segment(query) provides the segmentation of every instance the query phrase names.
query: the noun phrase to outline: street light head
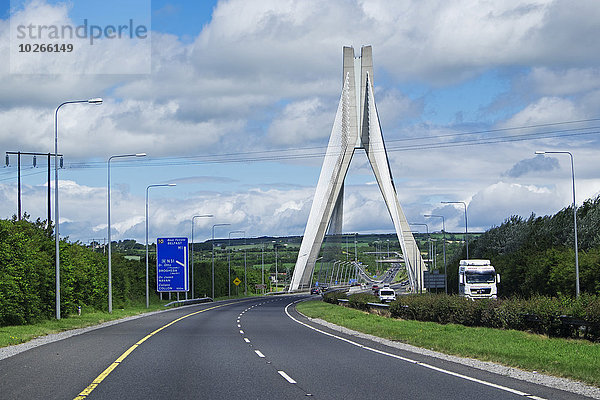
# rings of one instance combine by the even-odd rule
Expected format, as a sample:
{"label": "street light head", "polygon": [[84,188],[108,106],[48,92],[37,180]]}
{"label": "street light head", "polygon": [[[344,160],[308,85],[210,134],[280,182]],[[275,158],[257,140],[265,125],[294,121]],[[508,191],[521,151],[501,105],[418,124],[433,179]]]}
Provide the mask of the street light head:
{"label": "street light head", "polygon": [[544,154],[547,152],[543,151],[535,151],[535,154],[538,155]]}
{"label": "street light head", "polygon": [[103,99],[101,98],[92,98],[88,100],[89,105],[90,104],[101,105],[103,103]]}
{"label": "street light head", "polygon": [[145,153],[137,153],[136,152],[135,157],[144,157],[148,155]]}
{"label": "street light head", "polygon": [[168,184],[166,185],[168,186],[176,186],[176,183],[170,183]]}

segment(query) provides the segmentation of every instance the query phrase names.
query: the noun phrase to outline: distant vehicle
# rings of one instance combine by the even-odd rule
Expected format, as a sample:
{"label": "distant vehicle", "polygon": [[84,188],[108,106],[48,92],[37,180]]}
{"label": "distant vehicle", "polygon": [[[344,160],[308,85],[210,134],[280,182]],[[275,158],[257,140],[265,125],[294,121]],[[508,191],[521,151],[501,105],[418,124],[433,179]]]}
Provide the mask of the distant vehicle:
{"label": "distant vehicle", "polygon": [[459,295],[472,299],[491,298],[497,298],[497,284],[500,283],[500,275],[495,273],[495,269],[491,264],[490,260],[485,260],[479,259],[477,260],[461,260],[459,264]]}
{"label": "distant vehicle", "polygon": [[394,301],[396,300],[396,295],[394,290],[390,288],[383,288],[379,290],[379,300],[383,303]]}
{"label": "distant vehicle", "polygon": [[372,289],[375,295],[379,292],[380,286],[377,284],[373,284],[372,287]]}
{"label": "distant vehicle", "polygon": [[312,287],[310,291],[311,296],[313,294],[320,294],[320,288],[318,287]]}

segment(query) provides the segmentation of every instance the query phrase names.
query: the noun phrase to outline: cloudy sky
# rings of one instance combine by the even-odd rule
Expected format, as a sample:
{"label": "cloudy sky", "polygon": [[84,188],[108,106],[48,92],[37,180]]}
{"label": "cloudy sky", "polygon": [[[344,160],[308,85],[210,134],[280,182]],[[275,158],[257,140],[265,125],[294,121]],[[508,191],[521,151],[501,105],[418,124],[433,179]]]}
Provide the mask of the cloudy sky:
{"label": "cloudy sky", "polygon": [[[571,151],[574,156],[578,203],[600,194],[600,53],[596,42],[600,34],[600,8],[595,0],[472,1],[244,0],[211,1],[177,0],[83,2],[0,0],[0,151],[54,152],[54,117],[56,108],[64,101],[103,97],[103,105],[67,104],[58,113],[58,150],[64,157],[64,168],[59,171],[61,235],[83,242],[107,237],[107,159],[113,155],[146,152],[148,157],[115,159],[111,163],[112,239],[145,239],[145,197],[147,185],[176,182],[176,186],[149,189],[150,236],[189,236],[192,215],[213,214],[213,219],[196,219],[195,239],[209,239],[213,223],[231,223],[217,229],[217,237],[227,237],[229,231],[244,230],[248,236],[303,234],[342,86],[342,46],[373,46],[377,106],[400,201],[410,222],[428,222],[431,230],[440,230],[440,220],[427,220],[422,214],[444,214],[448,231],[464,231],[463,206],[444,205],[441,201],[465,201],[468,205],[469,230],[485,230],[512,215],[552,214],[572,202],[570,158],[563,154],[534,155],[535,150]],[[393,226],[363,151],[357,151],[347,177],[344,232],[393,232]],[[31,157],[22,156],[22,209],[33,217],[46,219],[46,160],[40,157],[34,169]],[[17,158],[11,155],[9,166],[0,169],[0,217],[8,218],[17,213]],[[58,44],[57,53],[33,53],[24,45]],[[53,37],[41,27],[84,27],[68,38],[68,29]],[[116,37],[112,28],[125,25],[137,28],[136,35]],[[104,36],[93,39],[91,25],[101,28]],[[74,45],[71,52],[60,45]]]}

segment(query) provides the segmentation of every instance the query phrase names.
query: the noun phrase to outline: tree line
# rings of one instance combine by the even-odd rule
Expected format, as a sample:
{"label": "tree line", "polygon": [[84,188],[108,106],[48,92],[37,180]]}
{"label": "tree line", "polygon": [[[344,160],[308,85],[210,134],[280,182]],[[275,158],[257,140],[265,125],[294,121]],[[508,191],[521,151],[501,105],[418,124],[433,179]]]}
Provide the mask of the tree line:
{"label": "tree line", "polygon": [[[53,318],[55,311],[55,243],[52,224],[48,228],[45,220],[28,221],[26,216],[21,220],[0,220],[0,326],[32,323],[40,320]],[[78,307],[106,310],[108,306],[108,277],[107,258],[78,242],[71,243],[64,239],[60,241],[61,315],[67,315],[75,313]],[[112,263],[113,303],[115,308],[121,308],[132,302],[141,300],[145,295],[145,261],[128,260],[119,254],[113,254]],[[155,271],[151,270],[151,278],[155,283]]]}
{"label": "tree line", "polygon": [[[490,259],[501,276],[500,295],[506,297],[515,295],[528,298],[535,295],[554,296],[573,296],[575,292],[575,265],[573,209],[571,205],[550,216],[537,216],[533,214],[527,218],[515,215],[508,218],[499,226],[493,227],[469,243],[469,256],[473,259]],[[582,293],[600,294],[600,195],[595,198],[586,200],[577,210],[577,225],[579,256],[580,289]],[[462,251],[455,255],[448,265],[449,290],[457,292],[457,275],[459,259],[466,259],[466,247]]]}
{"label": "tree line", "polygon": [[[23,219],[0,220],[0,326],[27,324],[41,320],[54,318],[56,277],[55,268],[55,241],[52,224],[48,228],[45,220],[29,221],[26,214]],[[75,314],[78,308],[100,310],[108,310],[108,267],[106,254],[94,250],[95,245],[89,247],[79,242],[70,242],[65,238],[60,241],[61,315]],[[125,256],[128,250],[140,250],[144,247],[131,240],[113,243],[112,264],[112,278],[113,308],[120,308],[145,302],[145,256],[135,260]],[[194,266],[195,286],[195,296],[212,296],[212,261],[196,261]],[[215,297],[229,295],[228,262],[222,258],[215,261]],[[244,294],[244,265],[240,254],[232,253],[231,268],[231,282],[237,277],[243,282],[238,287],[231,283],[231,295]],[[247,278],[248,294],[261,291],[254,286],[262,282],[261,270],[248,259]],[[156,291],[156,253],[149,253],[149,284],[151,301],[158,299]],[[265,270],[265,282],[269,280],[269,274],[275,267],[267,263]]]}

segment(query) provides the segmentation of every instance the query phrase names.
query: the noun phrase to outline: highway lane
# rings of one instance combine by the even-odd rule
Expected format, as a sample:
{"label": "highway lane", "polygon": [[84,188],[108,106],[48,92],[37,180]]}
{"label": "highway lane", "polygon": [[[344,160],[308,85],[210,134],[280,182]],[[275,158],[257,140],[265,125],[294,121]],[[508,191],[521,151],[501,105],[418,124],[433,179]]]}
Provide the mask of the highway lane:
{"label": "highway lane", "polygon": [[[224,399],[234,398],[289,399],[312,397],[326,399],[336,398],[465,399],[533,399],[522,394],[549,399],[579,399],[583,397],[403,351],[353,337],[346,337],[310,323],[288,305],[303,296],[282,296],[215,303],[183,308],[122,323],[42,346],[0,361],[0,399],[73,399],[91,384],[111,365],[116,365],[84,398],[93,399],[131,398],[136,399],[189,398]],[[477,382],[456,375],[482,380]],[[426,364],[416,364],[406,359],[417,361]]]}
{"label": "highway lane", "polygon": [[[130,347],[153,331],[181,317],[196,311],[203,310],[229,302],[217,302],[172,310],[95,330],[64,340],[43,345],[0,361],[0,399],[73,399],[99,375]],[[152,366],[162,375],[161,367],[167,368],[175,362],[170,356],[156,364],[157,357],[151,357],[147,367]],[[174,325],[153,336],[158,337],[162,334],[173,335],[179,330]],[[148,340],[136,350],[153,351],[152,341]],[[200,320],[200,316],[215,310],[193,316]],[[118,375],[114,370],[110,378]],[[121,367],[128,365],[125,361]],[[134,391],[136,386],[130,386]]]}
{"label": "highway lane", "polygon": [[[308,393],[318,398],[380,399],[385,397],[404,399],[479,399],[483,398],[498,399],[581,399],[585,397],[562,391],[528,383],[445,361],[392,348],[332,331],[315,324],[311,324],[291,307],[287,309],[288,321],[281,315],[282,311],[276,302],[251,309],[242,317],[241,322],[245,335],[266,357],[276,368],[284,370]],[[306,331],[299,330],[293,324],[300,325],[295,320],[307,325],[312,325],[316,330],[303,325]],[[254,317],[254,313],[263,313],[260,318]],[[282,304],[290,300],[281,299]],[[278,337],[276,341],[269,338]]]}

